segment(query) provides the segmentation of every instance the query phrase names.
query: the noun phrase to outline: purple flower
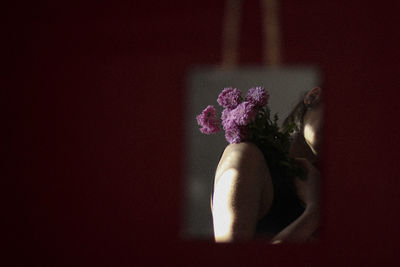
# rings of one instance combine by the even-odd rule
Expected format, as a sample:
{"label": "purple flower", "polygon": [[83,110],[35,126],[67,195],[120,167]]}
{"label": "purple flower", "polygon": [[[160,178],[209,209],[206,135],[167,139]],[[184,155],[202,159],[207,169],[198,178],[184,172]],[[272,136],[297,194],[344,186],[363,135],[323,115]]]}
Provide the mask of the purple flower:
{"label": "purple flower", "polygon": [[245,100],[251,102],[255,105],[259,107],[267,105],[269,97],[269,93],[262,87],[256,87],[255,88],[251,88],[248,92]]}
{"label": "purple flower", "polygon": [[248,137],[248,132],[247,127],[242,127],[237,125],[233,125],[229,128],[225,129],[225,137],[227,141],[231,144],[234,143],[238,143],[246,141]]}
{"label": "purple flower", "polygon": [[241,125],[247,125],[255,119],[257,115],[258,110],[256,105],[254,103],[247,101],[240,103],[235,109],[233,109],[229,114],[229,118],[233,120],[236,124]]}
{"label": "purple flower", "polygon": [[239,143],[247,140],[248,136],[248,127],[246,126],[242,126],[238,124],[236,119],[237,119],[238,112],[234,112],[239,108],[240,104],[237,108],[233,110],[227,109],[227,108],[223,110],[221,118],[222,120],[223,129],[225,130],[225,137],[226,139],[230,144],[235,143]]}
{"label": "purple flower", "polygon": [[225,108],[222,112],[221,118],[223,122],[224,121],[228,119],[230,114],[230,112],[231,110],[226,108],[226,110]]}
{"label": "purple flower", "polygon": [[224,88],[222,92],[219,95],[217,101],[222,107],[230,109],[234,109],[240,103],[241,99],[241,94],[240,90],[236,89],[237,88],[234,89],[230,87],[231,88]]}
{"label": "purple flower", "polygon": [[219,121],[216,116],[216,111],[214,107],[214,106],[209,105],[203,110],[201,114],[196,117],[198,125],[202,127],[200,131],[205,134],[214,134],[218,132],[219,132],[220,128],[219,127]]}
{"label": "purple flower", "polygon": [[228,128],[230,128],[237,125],[234,119],[233,114],[232,114],[230,109],[224,109],[221,116],[223,128],[225,131]]}

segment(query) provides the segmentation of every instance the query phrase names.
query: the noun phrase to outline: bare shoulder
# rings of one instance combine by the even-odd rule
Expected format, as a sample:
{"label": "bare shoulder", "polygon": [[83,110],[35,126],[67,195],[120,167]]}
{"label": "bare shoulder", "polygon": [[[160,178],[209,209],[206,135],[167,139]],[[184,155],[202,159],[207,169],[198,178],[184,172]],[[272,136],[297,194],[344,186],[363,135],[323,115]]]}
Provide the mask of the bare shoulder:
{"label": "bare shoulder", "polygon": [[255,144],[247,142],[243,142],[236,144],[231,144],[226,147],[220,161],[220,165],[217,167],[219,168],[225,165],[229,165],[231,167],[238,167],[236,168],[243,167],[245,164],[247,168],[249,164],[253,165],[257,164],[258,165],[266,164],[262,153],[258,147]]}
{"label": "bare shoulder", "polygon": [[262,153],[257,146],[251,143],[241,143],[237,144],[232,144],[227,146],[222,156],[218,166],[215,178],[214,191],[214,204],[212,208],[216,237],[228,233],[233,238],[249,237],[254,235],[257,220],[262,216],[267,213],[271,205],[273,196],[273,190],[270,173],[266,162]]}
{"label": "bare shoulder", "polygon": [[260,153],[261,155],[261,152],[257,146],[253,143],[249,142],[240,142],[242,143],[233,144],[229,144],[225,149],[224,154],[225,152],[228,153],[234,151],[239,151],[247,153]]}
{"label": "bare shoulder", "polygon": [[222,185],[228,180],[230,181],[232,193],[232,197],[236,195],[241,196],[252,196],[261,195],[261,203],[272,201],[273,193],[272,179],[269,170],[268,165],[260,149],[255,144],[247,142],[228,145],[225,150],[218,165],[215,177],[215,187],[220,181]]}

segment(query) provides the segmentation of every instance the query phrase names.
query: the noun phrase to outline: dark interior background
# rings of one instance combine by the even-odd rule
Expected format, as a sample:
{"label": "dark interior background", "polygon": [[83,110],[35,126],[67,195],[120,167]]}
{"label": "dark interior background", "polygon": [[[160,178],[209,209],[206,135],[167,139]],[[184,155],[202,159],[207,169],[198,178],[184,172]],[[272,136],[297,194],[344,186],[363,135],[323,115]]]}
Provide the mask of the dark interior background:
{"label": "dark interior background", "polygon": [[[75,3],[70,1],[51,1],[13,2],[2,9],[4,54],[1,97],[6,117],[1,133],[5,157],[2,181],[4,192],[3,226],[7,258],[15,265],[131,265],[141,262],[138,266],[171,264],[171,266],[245,265],[250,261],[253,265],[316,266],[364,266],[368,264],[385,267],[398,261],[398,240],[400,236],[398,211],[400,181],[398,157],[400,134],[398,123],[398,99],[400,60],[398,33],[398,1],[367,2],[363,1],[282,1],[281,12],[284,64],[312,64],[320,67],[324,78],[323,87],[326,99],[326,119],[323,167],[324,186],[323,199],[324,208],[321,241],[316,244],[272,246],[259,242],[218,245],[205,241],[189,241],[180,239],[182,197],[183,127],[186,72],[190,66],[200,64],[218,64],[221,59],[221,27],[224,1],[205,0],[201,1],[89,1]],[[261,64],[261,18],[258,1],[245,1],[240,64]]]}

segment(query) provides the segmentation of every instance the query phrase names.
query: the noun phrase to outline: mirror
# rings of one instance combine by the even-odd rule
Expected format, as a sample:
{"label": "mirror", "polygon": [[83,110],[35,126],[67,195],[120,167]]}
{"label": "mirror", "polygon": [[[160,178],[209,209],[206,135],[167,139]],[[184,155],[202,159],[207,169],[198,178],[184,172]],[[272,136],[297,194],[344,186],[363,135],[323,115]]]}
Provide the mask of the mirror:
{"label": "mirror", "polygon": [[187,74],[186,86],[187,90],[185,106],[186,110],[185,133],[186,146],[184,176],[184,205],[182,209],[182,238],[213,239],[213,230],[210,200],[215,172],[221,155],[228,144],[224,137],[223,132],[208,136],[201,133],[196,121],[196,115],[200,114],[207,105],[214,105],[220,115],[222,109],[218,104],[216,100],[223,88],[230,87],[237,88],[245,94],[250,87],[262,86],[270,93],[269,104],[271,114],[278,113],[279,118],[278,123],[282,122],[293,108],[302,98],[307,91],[320,85],[321,81],[320,73],[317,67],[313,66],[282,67],[278,68],[254,67],[244,67],[232,69],[222,69],[214,67],[201,66],[192,68]]}

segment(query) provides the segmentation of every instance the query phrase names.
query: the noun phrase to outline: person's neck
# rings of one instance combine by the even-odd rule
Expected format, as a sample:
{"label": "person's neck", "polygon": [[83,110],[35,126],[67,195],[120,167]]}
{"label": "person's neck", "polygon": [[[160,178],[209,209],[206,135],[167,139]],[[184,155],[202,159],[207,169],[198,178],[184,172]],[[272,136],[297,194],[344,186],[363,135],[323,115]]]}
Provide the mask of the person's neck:
{"label": "person's neck", "polygon": [[314,165],[318,163],[318,156],[314,154],[304,138],[304,136],[300,134],[296,134],[293,138],[289,153],[291,157],[296,157],[305,158],[309,161]]}

